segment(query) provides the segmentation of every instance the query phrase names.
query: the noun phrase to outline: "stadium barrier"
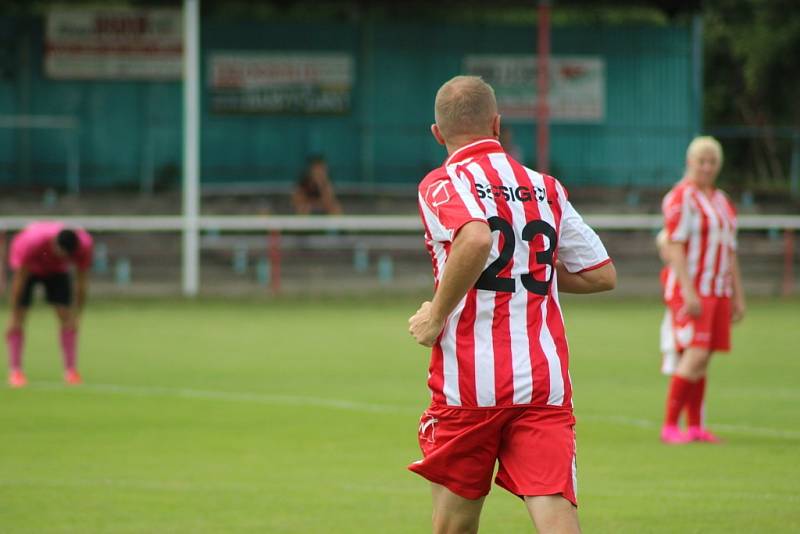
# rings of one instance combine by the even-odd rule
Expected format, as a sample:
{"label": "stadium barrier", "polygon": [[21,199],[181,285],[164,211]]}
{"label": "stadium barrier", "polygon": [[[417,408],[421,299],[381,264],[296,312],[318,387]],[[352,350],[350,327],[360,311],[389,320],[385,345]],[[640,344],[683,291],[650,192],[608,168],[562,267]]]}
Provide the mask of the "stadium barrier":
{"label": "stadium barrier", "polygon": [[[422,227],[418,216],[202,216],[198,218],[201,285],[204,294],[252,294],[262,289],[270,293],[347,293],[378,289],[429,289],[431,282],[429,262],[421,239]],[[10,235],[34,220],[53,219],[84,228],[96,235],[94,270],[101,293],[146,294],[177,294],[181,279],[181,238],[185,221],[181,216],[85,216],[45,217],[0,217],[0,251],[3,270]],[[742,215],[739,219],[741,261],[746,280],[756,293],[790,295],[795,292],[798,257],[794,235],[800,228],[800,215]],[[626,294],[653,294],[657,289],[658,262],[652,239],[663,223],[660,215],[634,214],[587,214],[584,219],[600,232],[627,286],[621,288]],[[0,291],[4,290],[7,274],[0,271]]]}

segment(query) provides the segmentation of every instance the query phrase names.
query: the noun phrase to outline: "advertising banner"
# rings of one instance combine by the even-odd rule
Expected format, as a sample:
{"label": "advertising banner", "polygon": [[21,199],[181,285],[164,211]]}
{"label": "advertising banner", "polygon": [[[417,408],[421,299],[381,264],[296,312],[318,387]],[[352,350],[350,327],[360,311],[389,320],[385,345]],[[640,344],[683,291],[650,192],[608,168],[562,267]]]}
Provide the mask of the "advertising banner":
{"label": "advertising banner", "polygon": [[223,52],[211,54],[209,69],[209,80],[212,110],[218,113],[282,113],[305,114],[340,114],[350,111],[353,80],[353,61],[350,55],[342,53],[279,53]]}
{"label": "advertising banner", "polygon": [[[554,122],[603,122],[605,115],[605,62],[601,57],[589,56],[554,56],[550,58],[549,72],[549,104],[550,120]],[[536,118],[537,92],[537,61],[535,55],[471,55],[464,58],[464,68],[467,73],[480,76],[494,87],[500,113],[505,119],[532,119]]]}
{"label": "advertising banner", "polygon": [[183,32],[181,11],[176,9],[91,8],[54,8],[47,13],[45,35],[45,54],[44,67],[46,76],[57,79],[157,80],[176,80],[182,77],[182,46]]}

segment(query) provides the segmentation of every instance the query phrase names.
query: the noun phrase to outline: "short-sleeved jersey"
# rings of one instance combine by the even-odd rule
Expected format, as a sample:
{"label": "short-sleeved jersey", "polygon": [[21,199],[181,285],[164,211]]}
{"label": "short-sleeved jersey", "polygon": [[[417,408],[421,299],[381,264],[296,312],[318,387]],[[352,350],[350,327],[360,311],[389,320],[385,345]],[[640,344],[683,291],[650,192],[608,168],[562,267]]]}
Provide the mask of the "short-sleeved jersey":
{"label": "short-sleeved jersey", "polygon": [[[710,195],[706,195],[694,185],[686,180],[682,180],[669,191],[662,202],[665,229],[671,241],[684,244],[689,275],[694,282],[695,290],[699,296],[732,296],[731,256],[737,246],[736,234],[737,230],[736,210],[729,198],[720,189],[714,189]],[[667,267],[664,282],[665,299],[670,301],[675,291],[680,289],[678,280],[671,267]]]}
{"label": "short-sleeved jersey", "polygon": [[15,270],[24,267],[33,275],[40,276],[67,272],[72,261],[80,271],[86,271],[91,267],[93,242],[91,236],[84,229],[74,229],[78,239],[78,248],[74,255],[70,258],[59,256],[54,251],[54,241],[59,232],[66,227],[63,223],[54,221],[33,222],[13,237],[10,249],[10,267]]}
{"label": "short-sleeved jersey", "polygon": [[428,382],[434,404],[453,407],[572,406],[572,388],[568,370],[569,352],[558,296],[555,263],[559,259],[571,273],[600,267],[611,260],[596,233],[587,226],[568,200],[566,191],[557,180],[526,168],[507,155],[496,140],[486,139],[470,144],[453,153],[442,166],[426,176],[419,186],[419,206],[437,287],[445,271],[452,243],[460,229],[470,221],[482,221],[489,225],[493,236],[493,246],[482,275],[448,317],[442,333],[433,347]]}

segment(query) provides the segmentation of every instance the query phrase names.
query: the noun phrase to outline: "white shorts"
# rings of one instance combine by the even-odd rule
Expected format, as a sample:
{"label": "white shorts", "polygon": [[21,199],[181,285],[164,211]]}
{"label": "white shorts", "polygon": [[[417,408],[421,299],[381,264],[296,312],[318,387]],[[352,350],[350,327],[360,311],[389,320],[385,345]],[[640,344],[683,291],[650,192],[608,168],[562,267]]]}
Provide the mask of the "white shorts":
{"label": "white shorts", "polygon": [[662,322],[660,332],[660,348],[662,355],[662,360],[661,373],[670,377],[676,371],[679,359],[673,331],[673,324],[671,311],[667,307]]}

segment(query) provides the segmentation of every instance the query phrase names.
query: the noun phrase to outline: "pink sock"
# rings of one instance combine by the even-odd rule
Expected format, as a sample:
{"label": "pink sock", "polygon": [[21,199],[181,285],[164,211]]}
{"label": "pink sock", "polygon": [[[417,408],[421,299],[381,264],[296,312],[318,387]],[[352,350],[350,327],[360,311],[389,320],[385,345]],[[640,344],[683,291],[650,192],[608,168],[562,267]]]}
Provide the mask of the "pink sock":
{"label": "pink sock", "polygon": [[77,331],[74,329],[62,329],[60,335],[60,339],[63,357],[64,366],[66,370],[74,370],[76,366],[77,354]]}
{"label": "pink sock", "polygon": [[680,413],[687,402],[694,383],[676,374],[672,376],[668,393],[665,420],[664,424],[667,426],[677,426]]}
{"label": "pink sock", "polygon": [[702,427],[702,412],[706,383],[706,377],[704,376],[699,381],[695,382],[687,403],[687,416],[688,426],[693,427]]}
{"label": "pink sock", "polygon": [[24,337],[23,330],[21,329],[9,329],[6,333],[6,340],[8,349],[9,363],[10,370],[17,371],[21,370],[22,364],[22,353]]}

